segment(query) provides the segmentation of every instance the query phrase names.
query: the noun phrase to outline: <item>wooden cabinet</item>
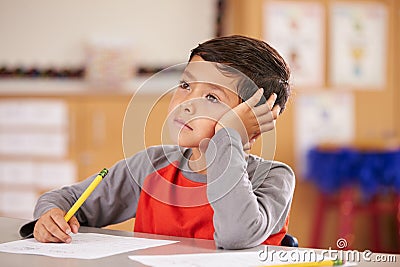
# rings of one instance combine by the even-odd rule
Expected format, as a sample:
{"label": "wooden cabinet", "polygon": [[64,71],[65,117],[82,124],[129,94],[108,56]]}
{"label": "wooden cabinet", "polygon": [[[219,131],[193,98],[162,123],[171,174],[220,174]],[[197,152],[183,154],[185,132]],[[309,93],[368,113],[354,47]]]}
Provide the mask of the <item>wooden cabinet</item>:
{"label": "wooden cabinet", "polygon": [[74,125],[70,115],[74,108],[74,104],[69,97],[60,97],[28,95],[26,96],[9,95],[0,97],[0,207],[0,216],[31,218],[34,205],[38,196],[45,191],[74,182],[78,176],[76,161],[77,149],[75,142],[70,136]]}
{"label": "wooden cabinet", "polygon": [[77,151],[76,157],[79,173],[79,181],[99,172],[104,167],[108,168],[118,161],[124,158],[122,144],[122,133],[123,121],[126,109],[131,96],[108,96],[83,96],[73,100],[73,108],[71,113],[72,121],[74,121],[74,131],[72,139],[76,141],[71,148]]}

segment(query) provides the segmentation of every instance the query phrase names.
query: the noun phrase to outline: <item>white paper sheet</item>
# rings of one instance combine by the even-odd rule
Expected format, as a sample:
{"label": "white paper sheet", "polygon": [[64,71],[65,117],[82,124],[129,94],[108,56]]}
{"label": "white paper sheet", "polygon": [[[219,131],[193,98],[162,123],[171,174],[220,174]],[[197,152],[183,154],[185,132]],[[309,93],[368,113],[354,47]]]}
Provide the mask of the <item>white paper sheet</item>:
{"label": "white paper sheet", "polygon": [[259,252],[228,252],[224,253],[213,253],[191,254],[165,255],[134,256],[129,256],[130,259],[141,263],[146,265],[156,267],[160,266],[165,267],[173,267],[177,266],[188,267],[214,267],[226,266],[228,262],[230,267],[258,266],[263,265],[263,262],[258,259]]}
{"label": "white paper sheet", "polygon": [[33,239],[29,239],[21,240],[0,244],[0,252],[16,253],[23,254],[34,254],[62,258],[95,259],[130,251],[171,244],[179,241],[160,240],[130,237],[125,237],[92,233],[79,233],[77,234],[72,234],[72,241],[70,244],[60,243],[41,243]]}
{"label": "white paper sheet", "polygon": [[[231,252],[213,253],[191,254],[163,255],[135,256],[129,256],[130,259],[152,267],[218,267],[222,266],[237,267],[254,267],[274,265],[283,265],[291,263],[312,262],[308,259],[302,258],[300,257],[306,255],[299,250],[285,251],[268,251],[268,257],[263,258],[265,250],[260,251],[246,252]],[[334,259],[326,257],[322,258],[319,253],[314,262],[318,262],[322,260]],[[341,266],[355,266],[355,263],[345,262],[347,263]]]}

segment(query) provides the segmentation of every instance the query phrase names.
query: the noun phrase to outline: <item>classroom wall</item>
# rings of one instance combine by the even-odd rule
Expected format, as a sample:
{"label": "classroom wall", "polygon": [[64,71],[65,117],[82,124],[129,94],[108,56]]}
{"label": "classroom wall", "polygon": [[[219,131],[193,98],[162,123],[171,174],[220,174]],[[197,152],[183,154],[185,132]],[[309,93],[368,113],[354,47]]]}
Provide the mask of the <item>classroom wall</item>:
{"label": "classroom wall", "polygon": [[112,3],[106,0],[77,1],[79,0],[63,1],[39,0],[34,2],[21,0],[1,0],[0,5],[0,30],[2,38],[0,53],[0,64],[49,67],[73,67],[80,66],[85,63],[86,55],[86,49],[93,43],[100,43],[103,47],[122,46],[128,46],[134,50],[134,60],[136,64],[156,67],[185,62],[187,58],[186,52],[198,43],[215,34],[214,19],[216,15],[216,0],[203,0],[200,9],[196,0],[170,0],[166,1],[160,0],[145,1],[137,0],[119,0]]}

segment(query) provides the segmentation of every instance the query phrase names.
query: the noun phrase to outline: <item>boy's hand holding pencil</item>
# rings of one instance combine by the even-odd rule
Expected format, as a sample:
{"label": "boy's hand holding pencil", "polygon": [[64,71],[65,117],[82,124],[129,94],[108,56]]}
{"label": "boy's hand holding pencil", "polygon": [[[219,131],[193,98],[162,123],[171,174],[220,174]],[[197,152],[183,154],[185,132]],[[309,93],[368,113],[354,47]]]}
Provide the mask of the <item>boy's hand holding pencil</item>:
{"label": "boy's hand holding pencil", "polygon": [[42,215],[35,225],[34,231],[34,235],[35,239],[41,242],[61,242],[70,243],[72,240],[69,234],[78,232],[80,225],[77,219],[74,215],[81,206],[108,173],[108,171],[105,167],[94,179],[82,194],[77,200],[67,213],[60,209],[56,208],[51,209]]}
{"label": "boy's hand holding pencil", "polygon": [[57,243],[61,242],[70,243],[72,240],[68,233],[77,233],[80,225],[76,217],[74,215],[67,223],[64,217],[66,212],[58,208],[53,208],[48,211],[42,215],[35,225],[34,232],[34,236],[37,241],[46,243],[53,242]]}

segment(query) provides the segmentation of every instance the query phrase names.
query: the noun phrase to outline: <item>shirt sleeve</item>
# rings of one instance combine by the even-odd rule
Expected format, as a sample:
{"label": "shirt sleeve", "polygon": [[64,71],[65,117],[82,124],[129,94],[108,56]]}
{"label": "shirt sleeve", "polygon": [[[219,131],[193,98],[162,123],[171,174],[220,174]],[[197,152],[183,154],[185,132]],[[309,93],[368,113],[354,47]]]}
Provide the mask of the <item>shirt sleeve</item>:
{"label": "shirt sleeve", "polygon": [[242,249],[256,246],[262,243],[272,234],[279,232],[284,225],[289,212],[295,185],[294,173],[286,164],[263,160],[259,162],[256,169],[249,178],[248,164],[239,133],[235,129],[225,128],[220,130],[213,136],[206,152],[207,168],[207,196],[214,211],[213,221],[215,230],[214,237],[217,247],[228,249]]}
{"label": "shirt sleeve", "polygon": [[[144,152],[140,152],[128,160],[122,160],[111,167],[108,174],[100,183],[79,209],[75,215],[81,225],[97,227],[102,227],[107,225],[121,222],[134,217],[135,215],[141,189],[138,183],[133,177],[140,177],[139,168],[147,158]],[[98,174],[95,174],[82,182],[51,191],[44,194],[39,198],[34,211],[34,218],[36,219],[51,208],[59,208],[67,212]]]}

